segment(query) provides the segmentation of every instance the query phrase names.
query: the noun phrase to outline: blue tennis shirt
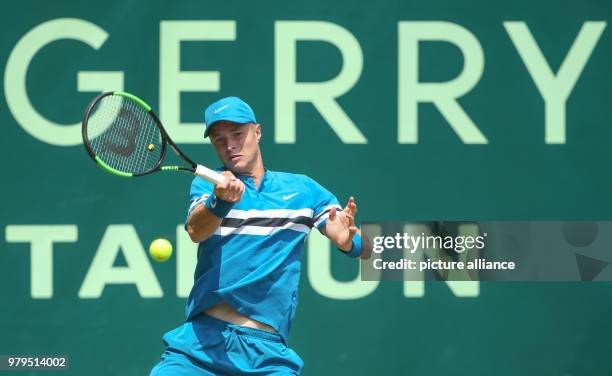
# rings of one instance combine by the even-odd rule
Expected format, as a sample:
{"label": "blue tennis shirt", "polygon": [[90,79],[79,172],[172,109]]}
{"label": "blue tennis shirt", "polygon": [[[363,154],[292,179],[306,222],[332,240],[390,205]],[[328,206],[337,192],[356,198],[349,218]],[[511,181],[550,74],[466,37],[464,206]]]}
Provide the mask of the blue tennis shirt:
{"label": "blue tennis shirt", "polygon": [[[197,264],[194,277],[194,285],[187,301],[186,314],[188,320],[221,301],[225,301],[242,314],[275,328],[287,343],[288,332],[296,311],[301,265],[301,255],[307,235],[314,226],[320,229],[324,226],[332,207],[341,208],[336,197],[308,176],[267,170],[258,188],[251,177],[236,175],[245,185],[245,190],[241,199],[222,221],[220,226],[211,237],[199,244]],[[212,184],[196,176],[191,184],[189,215],[196,206],[204,203],[213,190]]]}

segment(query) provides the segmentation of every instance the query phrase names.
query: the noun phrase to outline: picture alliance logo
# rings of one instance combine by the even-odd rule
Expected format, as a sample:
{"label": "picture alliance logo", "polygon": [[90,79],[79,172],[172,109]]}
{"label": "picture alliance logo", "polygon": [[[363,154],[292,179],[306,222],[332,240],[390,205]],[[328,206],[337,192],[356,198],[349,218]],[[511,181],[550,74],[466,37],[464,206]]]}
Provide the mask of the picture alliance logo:
{"label": "picture alliance logo", "polygon": [[395,236],[376,236],[372,238],[372,251],[379,254],[387,250],[406,250],[414,254],[417,250],[438,249],[443,249],[460,253],[474,249],[481,250],[485,247],[485,241],[487,237],[487,233],[474,236],[459,235],[455,236],[447,235],[430,235],[423,233],[416,235],[405,233],[396,233]]}

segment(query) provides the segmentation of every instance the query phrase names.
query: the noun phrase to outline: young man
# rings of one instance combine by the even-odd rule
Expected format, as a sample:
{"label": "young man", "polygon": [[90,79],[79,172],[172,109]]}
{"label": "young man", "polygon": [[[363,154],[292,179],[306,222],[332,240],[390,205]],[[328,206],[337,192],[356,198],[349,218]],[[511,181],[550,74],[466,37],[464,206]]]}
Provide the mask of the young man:
{"label": "young man", "polygon": [[251,108],[237,97],[226,97],[212,104],[205,111],[205,137],[209,137],[223,166],[219,170],[227,179],[217,186],[196,177],[191,184],[191,201],[185,228],[194,242],[199,243],[195,280],[186,308],[187,320],[183,325],[165,334],[163,338],[166,350],[150,375],[298,375],[303,367],[303,361],[287,344],[289,329],[297,307],[301,254],[306,236],[314,226],[331,240],[337,247],[351,257],[363,257],[360,233],[353,223],[357,208],[352,196],[343,210],[335,196],[307,176],[270,171],[264,168],[259,142],[263,133]]}

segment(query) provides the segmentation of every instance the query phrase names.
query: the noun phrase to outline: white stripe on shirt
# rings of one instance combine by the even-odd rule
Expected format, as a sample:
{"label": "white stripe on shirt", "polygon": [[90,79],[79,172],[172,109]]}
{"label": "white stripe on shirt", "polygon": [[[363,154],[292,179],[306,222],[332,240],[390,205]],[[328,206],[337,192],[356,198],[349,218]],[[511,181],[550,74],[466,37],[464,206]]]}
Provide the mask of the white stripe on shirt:
{"label": "white stripe on shirt", "polygon": [[312,218],[313,210],[308,208],[302,209],[280,209],[258,210],[254,209],[248,210],[244,210],[232,209],[225,218],[243,219],[254,218],[293,218],[303,216]]}
{"label": "white stripe on shirt", "polygon": [[232,235],[270,235],[278,231],[283,230],[291,230],[301,232],[308,234],[310,232],[310,228],[307,226],[290,222],[282,226],[274,227],[250,226],[242,226],[237,228],[229,227],[218,227],[214,234],[223,236]]}

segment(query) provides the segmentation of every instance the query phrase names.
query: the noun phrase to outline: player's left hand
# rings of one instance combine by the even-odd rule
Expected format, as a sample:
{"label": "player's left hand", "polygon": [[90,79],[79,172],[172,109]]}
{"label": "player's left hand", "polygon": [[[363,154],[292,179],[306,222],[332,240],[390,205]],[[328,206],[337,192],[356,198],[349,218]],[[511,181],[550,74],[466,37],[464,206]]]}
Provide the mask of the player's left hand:
{"label": "player's left hand", "polygon": [[336,208],[331,208],[325,229],[325,233],[328,238],[334,242],[336,246],[344,251],[350,251],[352,244],[352,239],[357,231],[357,228],[354,223],[354,219],[357,212],[357,206],[354,198],[350,197],[346,206],[342,211],[338,212]]}

